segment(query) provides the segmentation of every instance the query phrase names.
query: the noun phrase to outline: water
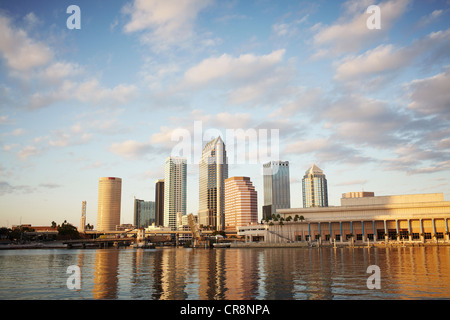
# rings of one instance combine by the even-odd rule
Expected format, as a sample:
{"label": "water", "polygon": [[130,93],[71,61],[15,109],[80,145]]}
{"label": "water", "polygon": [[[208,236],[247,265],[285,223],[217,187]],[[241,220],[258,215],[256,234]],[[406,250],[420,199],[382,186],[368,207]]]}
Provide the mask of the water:
{"label": "water", "polygon": [[[450,247],[372,248],[322,248],[200,249],[172,248],[150,249],[74,249],[0,250],[0,299],[78,299],[187,300],[242,300],[255,299],[259,300],[352,299],[450,299]],[[67,286],[67,268],[74,264],[81,268],[81,290],[70,290]],[[367,279],[372,275],[366,272],[369,265],[377,265],[380,269],[381,289],[367,289]]]}

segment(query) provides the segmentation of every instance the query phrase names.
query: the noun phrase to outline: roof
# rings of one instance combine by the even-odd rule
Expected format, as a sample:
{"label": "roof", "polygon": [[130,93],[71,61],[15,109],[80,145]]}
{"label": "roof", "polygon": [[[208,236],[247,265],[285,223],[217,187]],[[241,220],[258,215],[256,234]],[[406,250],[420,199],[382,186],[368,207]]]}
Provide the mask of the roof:
{"label": "roof", "polygon": [[319,174],[323,174],[323,171],[318,167],[314,164],[305,172],[305,175],[309,175],[312,174],[310,175]]}

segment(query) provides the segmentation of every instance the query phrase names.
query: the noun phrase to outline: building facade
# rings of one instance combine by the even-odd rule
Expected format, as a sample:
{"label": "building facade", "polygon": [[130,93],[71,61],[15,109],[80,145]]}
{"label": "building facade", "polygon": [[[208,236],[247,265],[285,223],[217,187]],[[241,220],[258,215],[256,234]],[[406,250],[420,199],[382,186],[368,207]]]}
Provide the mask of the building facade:
{"label": "building facade", "polygon": [[225,218],[224,214],[225,210],[225,189],[225,181],[228,177],[228,166],[225,145],[220,136],[207,143],[202,152],[199,168],[199,223],[204,226],[211,226],[216,228],[216,230],[224,230]]}
{"label": "building facade", "polygon": [[97,231],[116,231],[116,226],[120,225],[121,203],[121,199],[122,179],[115,177],[103,177],[99,179],[98,205],[97,222]]}
{"label": "building facade", "polygon": [[177,230],[177,218],[178,214],[185,215],[186,213],[187,189],[187,163],[185,158],[177,157],[168,157],[165,162],[164,196],[164,226],[169,227],[173,230]]}
{"label": "building facade", "polygon": [[79,230],[80,232],[84,232],[85,231],[86,223],[86,211],[87,203],[86,201],[82,201],[82,212],[80,222],[80,226]]}
{"label": "building facade", "polygon": [[241,226],[258,223],[257,191],[248,177],[232,177],[225,180],[225,230],[231,230],[236,231]]}
{"label": "building facade", "polygon": [[164,224],[164,179],[160,179],[156,181],[155,186],[155,225],[159,226],[163,226]]}
{"label": "building facade", "polygon": [[328,207],[328,195],[327,180],[325,175],[322,170],[314,164],[306,171],[302,180],[303,198],[303,208],[316,207]]}
{"label": "building facade", "polygon": [[279,209],[290,208],[290,188],[289,165],[289,161],[272,161],[263,165],[264,200],[263,215],[263,219],[270,218]]}
{"label": "building facade", "polygon": [[146,201],[134,198],[134,226],[137,228],[146,228],[155,223],[156,219],[155,210],[155,202],[151,201]]}
{"label": "building facade", "polygon": [[351,242],[362,243],[414,242],[428,242],[449,241],[450,201],[445,201],[442,193],[436,194],[424,194],[346,198],[341,198],[341,206],[306,208],[281,209],[277,211],[283,219],[282,223],[275,222],[262,225],[250,232],[250,228],[244,227],[240,228],[240,234],[251,238],[255,237],[269,243],[286,242],[320,241],[324,243],[347,243]]}

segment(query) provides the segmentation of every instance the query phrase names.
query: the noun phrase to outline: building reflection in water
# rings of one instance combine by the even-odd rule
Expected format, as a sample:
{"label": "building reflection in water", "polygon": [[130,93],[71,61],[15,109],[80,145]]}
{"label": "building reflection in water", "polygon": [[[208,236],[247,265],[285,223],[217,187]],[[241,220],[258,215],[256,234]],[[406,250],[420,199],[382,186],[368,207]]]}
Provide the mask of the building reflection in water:
{"label": "building reflection in water", "polygon": [[[320,300],[337,299],[409,299],[450,298],[449,282],[450,276],[450,247],[408,247],[401,248],[320,248],[202,249],[168,248],[153,250],[132,249],[128,250],[97,250],[95,257],[95,265],[93,294],[95,299],[112,299],[121,298],[163,300],[237,300],[254,299],[263,300],[316,299]],[[367,268],[371,265],[379,265],[381,273],[381,290],[371,290],[367,288]],[[79,263],[83,265],[83,256],[79,256]]]}
{"label": "building reflection in water", "polygon": [[94,299],[118,299],[118,277],[119,255],[120,250],[101,249],[96,251],[95,259],[94,272],[94,284],[92,292]]}

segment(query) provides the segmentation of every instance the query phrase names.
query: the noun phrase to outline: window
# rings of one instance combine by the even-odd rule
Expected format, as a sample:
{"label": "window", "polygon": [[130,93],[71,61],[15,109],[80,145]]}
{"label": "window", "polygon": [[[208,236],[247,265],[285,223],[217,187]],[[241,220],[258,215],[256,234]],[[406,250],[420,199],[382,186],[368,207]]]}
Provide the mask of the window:
{"label": "window", "polygon": [[374,239],[374,234],[367,234],[367,237],[368,239],[373,241]]}
{"label": "window", "polygon": [[431,234],[432,233],[424,233],[424,238],[427,239],[432,239]]}
{"label": "window", "polygon": [[302,236],[301,235],[297,235],[297,240],[295,241],[302,241]]}
{"label": "window", "polygon": [[337,234],[335,235],[336,241],[340,241],[341,239],[341,238],[340,234]]}
{"label": "window", "polygon": [[357,234],[356,237],[356,239],[361,241],[362,240],[363,240],[362,234]]}
{"label": "window", "polygon": [[328,234],[326,235],[325,236],[325,240],[328,241],[330,240],[330,235]]}
{"label": "window", "polygon": [[412,233],[412,239],[415,240],[420,240],[420,236],[419,233]]}

